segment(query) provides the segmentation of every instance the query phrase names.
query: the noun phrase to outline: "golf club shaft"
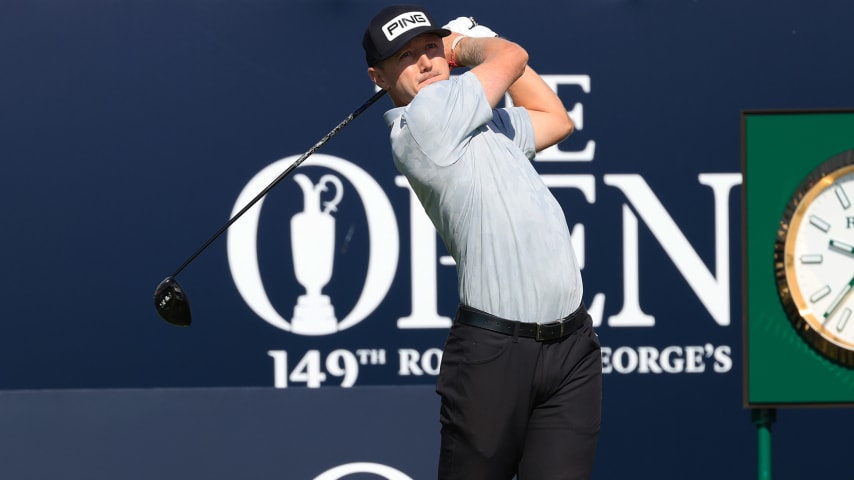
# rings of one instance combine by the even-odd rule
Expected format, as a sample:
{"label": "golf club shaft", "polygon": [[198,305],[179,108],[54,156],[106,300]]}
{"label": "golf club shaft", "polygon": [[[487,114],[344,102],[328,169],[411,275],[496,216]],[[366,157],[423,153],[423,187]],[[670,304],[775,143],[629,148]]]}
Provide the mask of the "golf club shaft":
{"label": "golf club shaft", "polygon": [[385,94],[385,90],[380,90],[348,116],[295,161],[266,187],[233,216],[179,267],[170,277],[175,277],[221,235],[239,218],[262,198],[282,180],[298,167],[311,155],[354,119],[362,113]]}

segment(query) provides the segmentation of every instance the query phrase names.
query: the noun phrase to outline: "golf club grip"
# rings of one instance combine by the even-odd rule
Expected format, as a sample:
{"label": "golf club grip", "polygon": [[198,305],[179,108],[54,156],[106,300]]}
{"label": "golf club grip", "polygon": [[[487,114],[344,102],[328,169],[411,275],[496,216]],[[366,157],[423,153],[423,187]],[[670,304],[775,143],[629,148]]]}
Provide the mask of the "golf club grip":
{"label": "golf club grip", "polygon": [[349,115],[296,160],[279,175],[266,187],[233,216],[180,266],[170,277],[176,276],[211,244],[227,230],[230,226],[294,170],[298,167],[311,155],[354,119],[366,110],[387,92],[384,90],[380,90]]}

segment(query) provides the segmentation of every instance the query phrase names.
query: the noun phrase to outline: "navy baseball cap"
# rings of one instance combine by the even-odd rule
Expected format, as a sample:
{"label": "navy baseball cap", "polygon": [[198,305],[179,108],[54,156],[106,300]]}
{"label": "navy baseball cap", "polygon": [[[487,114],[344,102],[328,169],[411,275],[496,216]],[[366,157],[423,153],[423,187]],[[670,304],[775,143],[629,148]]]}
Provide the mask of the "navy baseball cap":
{"label": "navy baseball cap", "polygon": [[394,5],[385,8],[375,15],[365,31],[362,44],[365,51],[367,64],[371,67],[382,61],[391,57],[412,39],[423,33],[433,33],[445,38],[451,31],[437,26],[428,11],[421,7],[414,5]]}

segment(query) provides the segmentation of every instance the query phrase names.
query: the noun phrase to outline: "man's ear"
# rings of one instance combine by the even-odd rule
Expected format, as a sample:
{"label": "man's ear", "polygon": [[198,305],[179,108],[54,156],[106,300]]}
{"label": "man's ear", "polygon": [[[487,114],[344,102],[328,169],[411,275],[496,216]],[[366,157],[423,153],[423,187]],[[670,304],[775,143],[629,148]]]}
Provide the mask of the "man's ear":
{"label": "man's ear", "polygon": [[387,85],[383,76],[381,72],[374,67],[368,67],[368,74],[371,79],[378,87],[385,90]]}

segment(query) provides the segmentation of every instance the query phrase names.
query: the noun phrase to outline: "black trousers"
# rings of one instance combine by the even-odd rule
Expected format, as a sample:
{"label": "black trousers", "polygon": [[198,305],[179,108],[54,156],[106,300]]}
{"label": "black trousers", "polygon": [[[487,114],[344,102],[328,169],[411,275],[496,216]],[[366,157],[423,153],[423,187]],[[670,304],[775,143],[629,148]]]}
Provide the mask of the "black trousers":
{"label": "black trousers", "polygon": [[600,426],[601,410],[602,370],[600,345],[588,314],[581,329],[560,339],[541,341],[496,332],[455,322],[447,338],[436,390],[441,397],[441,444],[438,478],[442,480],[511,480],[516,474],[519,480],[573,480],[588,479],[591,473]]}

